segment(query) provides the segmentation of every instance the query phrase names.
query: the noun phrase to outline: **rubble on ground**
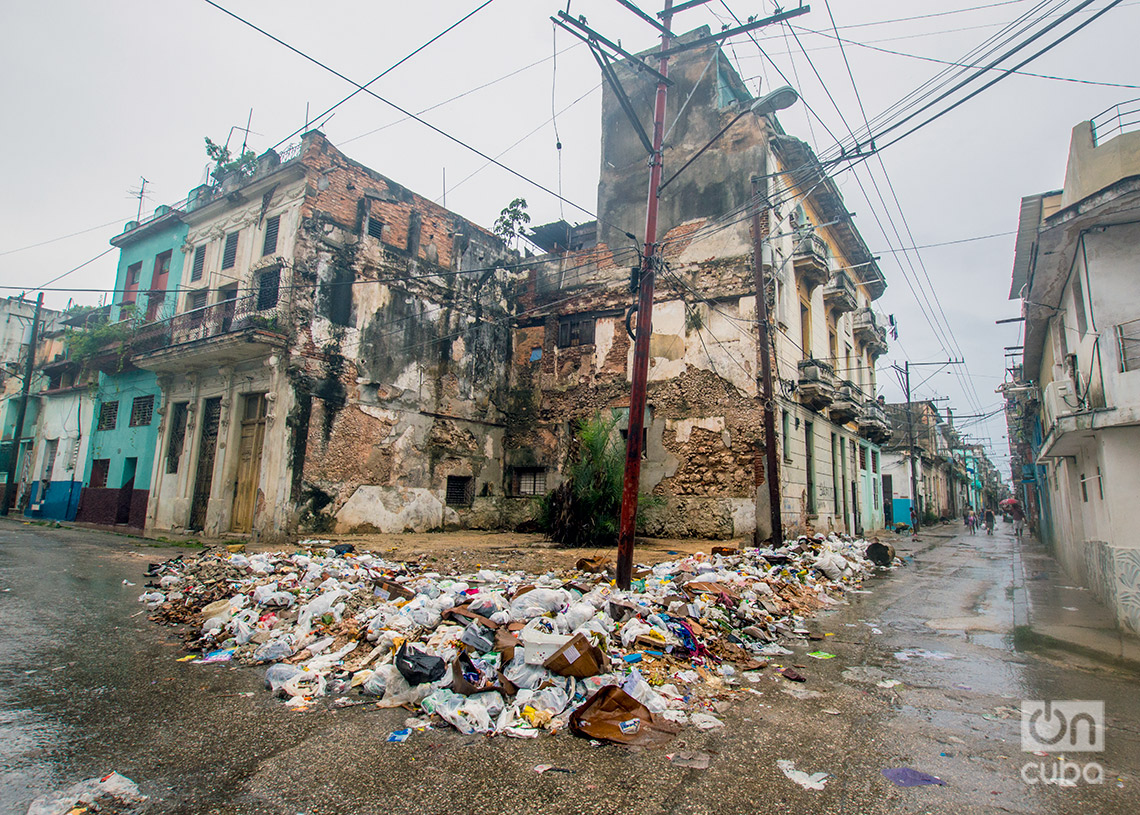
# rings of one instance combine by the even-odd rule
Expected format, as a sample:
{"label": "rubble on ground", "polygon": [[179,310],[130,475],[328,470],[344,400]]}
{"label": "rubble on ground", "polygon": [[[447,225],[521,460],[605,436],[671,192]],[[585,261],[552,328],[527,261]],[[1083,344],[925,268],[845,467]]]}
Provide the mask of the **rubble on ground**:
{"label": "rubble on ground", "polygon": [[[576,569],[534,574],[483,569],[460,575],[445,574],[418,563],[397,562],[316,541],[292,553],[209,552],[152,565],[148,590],[140,596],[156,622],[190,626],[186,641],[202,663],[230,661],[266,666],[265,686],[299,711],[320,703],[335,707],[375,702],[380,707],[405,707],[419,713],[389,740],[402,743],[413,732],[443,721],[463,732],[529,737],[566,728],[577,734],[624,744],[660,744],[683,726],[716,729],[743,681],[790,652],[781,643],[811,637],[806,618],[815,610],[838,602],[876,567],[867,556],[868,542],[834,536],[799,539],[779,549],[713,550],[637,569],[630,591],[616,589],[602,559],[582,559]],[[773,666],[788,681],[804,681],[791,667]]]}

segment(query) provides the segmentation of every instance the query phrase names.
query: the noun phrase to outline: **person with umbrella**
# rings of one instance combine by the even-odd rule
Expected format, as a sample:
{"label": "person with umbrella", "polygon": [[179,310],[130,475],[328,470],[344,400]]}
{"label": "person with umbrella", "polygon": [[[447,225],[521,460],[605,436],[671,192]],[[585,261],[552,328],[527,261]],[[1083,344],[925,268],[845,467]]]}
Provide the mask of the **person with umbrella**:
{"label": "person with umbrella", "polygon": [[1008,498],[999,503],[999,506],[1008,512],[1014,523],[1014,532],[1015,536],[1020,536],[1024,528],[1025,514],[1018,500],[1014,498]]}

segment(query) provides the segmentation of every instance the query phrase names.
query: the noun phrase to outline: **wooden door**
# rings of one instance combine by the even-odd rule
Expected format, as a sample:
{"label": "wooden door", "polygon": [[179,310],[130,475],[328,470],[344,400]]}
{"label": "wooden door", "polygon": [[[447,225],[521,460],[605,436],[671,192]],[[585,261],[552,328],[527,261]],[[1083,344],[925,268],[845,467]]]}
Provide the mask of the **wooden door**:
{"label": "wooden door", "polygon": [[231,528],[233,532],[246,533],[251,531],[256,505],[266,421],[265,417],[267,404],[265,394],[251,394],[245,396],[239,448],[237,476],[234,495]]}
{"label": "wooden door", "polygon": [[206,513],[211,491],[221,408],[221,400],[219,396],[205,401],[203,409],[198,461],[194,484],[189,525],[191,529],[201,531],[204,527]]}

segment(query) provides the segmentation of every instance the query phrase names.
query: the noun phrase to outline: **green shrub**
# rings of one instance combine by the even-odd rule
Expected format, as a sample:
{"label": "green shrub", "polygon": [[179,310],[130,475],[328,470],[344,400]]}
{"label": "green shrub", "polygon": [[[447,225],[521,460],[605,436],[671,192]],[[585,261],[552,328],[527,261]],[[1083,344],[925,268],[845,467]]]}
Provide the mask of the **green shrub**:
{"label": "green shrub", "polygon": [[592,419],[578,423],[577,448],[561,485],[540,499],[539,525],[550,539],[565,547],[606,547],[615,545],[618,537],[623,484],[625,455],[620,436],[613,432],[619,420],[616,411],[609,419],[597,412]]}

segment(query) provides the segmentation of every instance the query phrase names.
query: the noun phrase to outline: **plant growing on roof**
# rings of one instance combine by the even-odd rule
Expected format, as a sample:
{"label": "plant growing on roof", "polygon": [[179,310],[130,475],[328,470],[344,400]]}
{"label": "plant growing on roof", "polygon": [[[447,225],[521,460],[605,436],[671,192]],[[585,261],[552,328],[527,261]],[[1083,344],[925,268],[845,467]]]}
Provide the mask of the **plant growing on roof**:
{"label": "plant growing on roof", "polygon": [[494,225],[493,230],[496,235],[512,248],[516,248],[523,229],[532,220],[526,210],[528,205],[526,200],[522,198],[516,198],[506,207],[502,210]]}
{"label": "plant growing on roof", "polygon": [[257,156],[253,151],[247,150],[235,158],[227,146],[214,143],[209,137],[205,137],[205,147],[208,158],[215,163],[211,175],[215,183],[219,183],[224,178],[234,172],[242,178],[248,178],[253,175],[257,164]]}

